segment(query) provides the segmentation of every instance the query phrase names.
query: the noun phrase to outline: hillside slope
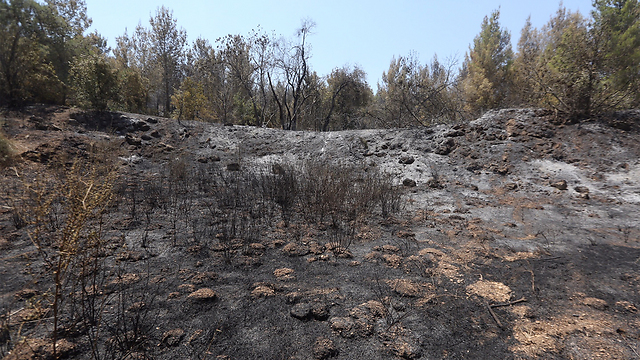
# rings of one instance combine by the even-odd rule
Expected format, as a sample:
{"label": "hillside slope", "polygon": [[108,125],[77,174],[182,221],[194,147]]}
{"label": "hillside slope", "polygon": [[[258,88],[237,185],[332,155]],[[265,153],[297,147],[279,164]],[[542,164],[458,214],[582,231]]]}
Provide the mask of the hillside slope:
{"label": "hillside slope", "polygon": [[[490,112],[470,123],[413,129],[392,129],[314,133],[188,122],[130,114],[84,114],[66,108],[35,108],[19,113],[5,113],[5,130],[22,159],[1,172],[0,243],[0,319],[12,341],[0,340],[0,354],[7,359],[32,359],[51,353],[52,299],[51,268],[42,254],[55,257],[59,249],[43,243],[39,252],[32,241],[36,227],[32,195],[38,184],[57,184],[55,178],[69,179],[78,158],[117,170],[113,202],[86,227],[102,239],[94,278],[72,261],[73,278],[100,279],[81,295],[88,284],[64,285],[64,312],[57,351],[78,358],[310,359],[416,359],[631,359],[640,353],[640,324],[637,313],[640,302],[640,116],[637,111],[577,124],[559,124],[552,113],[535,109],[510,109]],[[338,186],[376,193],[359,214],[338,216],[344,204],[358,205],[363,192],[346,192],[351,198],[337,200]],[[60,215],[49,224],[64,224],[69,217],[60,199],[60,205],[49,213]],[[324,194],[304,191],[320,180],[329,182]],[[396,189],[401,189],[399,209],[384,210],[393,200]],[[103,315],[93,323],[86,318],[87,308]],[[87,169],[82,175],[85,183],[99,184]],[[316,195],[327,199],[314,203],[309,198]],[[55,243],[56,229],[47,232]]]}

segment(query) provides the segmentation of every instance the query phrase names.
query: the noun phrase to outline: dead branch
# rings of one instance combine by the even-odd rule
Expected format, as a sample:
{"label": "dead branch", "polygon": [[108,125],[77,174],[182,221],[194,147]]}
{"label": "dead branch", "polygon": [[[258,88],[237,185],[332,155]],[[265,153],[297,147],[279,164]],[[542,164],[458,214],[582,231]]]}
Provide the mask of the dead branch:
{"label": "dead branch", "polygon": [[527,300],[527,299],[523,297],[523,298],[505,303],[489,305],[490,308],[494,308],[501,307],[510,306],[519,303],[528,301]]}
{"label": "dead branch", "polygon": [[503,326],[499,319],[493,310],[492,311],[492,306],[488,305],[490,304],[485,304],[489,312],[500,328],[503,328]]}

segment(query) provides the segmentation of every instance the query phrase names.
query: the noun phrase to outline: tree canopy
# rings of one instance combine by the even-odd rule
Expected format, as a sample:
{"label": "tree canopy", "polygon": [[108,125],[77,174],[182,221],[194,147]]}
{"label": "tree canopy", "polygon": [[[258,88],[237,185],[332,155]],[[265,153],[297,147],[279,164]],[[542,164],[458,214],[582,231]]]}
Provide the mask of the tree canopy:
{"label": "tree canopy", "polygon": [[640,101],[640,7],[638,0],[595,0],[588,16],[560,7],[546,25],[538,29],[528,19],[522,28],[516,50],[512,49],[510,31],[500,25],[500,9],[486,15],[460,66],[454,58],[443,62],[435,55],[430,63],[421,64],[418,54],[394,55],[375,92],[366,81],[366,73],[357,65],[338,66],[325,76],[315,73],[312,64],[313,21],[305,18],[293,37],[281,37],[258,28],[247,34],[231,34],[212,41],[200,38],[190,43],[185,29],[180,26],[172,11],[164,6],[158,7],[146,26],[142,23],[117,38],[115,48],[110,49],[98,32],[86,33],[91,23],[84,0],[0,0],[0,105],[15,107],[33,103],[69,104],[96,110],[119,110],[205,121],[276,127],[289,130],[310,129],[323,131],[382,126],[424,126],[436,123],[471,119],[490,109],[517,106],[547,107],[576,121],[603,112],[639,107]]}

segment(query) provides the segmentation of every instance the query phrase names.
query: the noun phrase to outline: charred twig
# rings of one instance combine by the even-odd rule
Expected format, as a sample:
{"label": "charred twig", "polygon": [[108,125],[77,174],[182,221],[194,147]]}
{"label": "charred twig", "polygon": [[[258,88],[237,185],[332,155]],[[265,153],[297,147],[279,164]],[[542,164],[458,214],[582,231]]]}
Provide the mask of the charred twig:
{"label": "charred twig", "polygon": [[531,260],[542,261],[548,261],[553,260],[560,259],[563,257],[561,256],[557,256],[555,257],[539,259],[533,259]]}
{"label": "charred twig", "polygon": [[491,307],[487,302],[486,307],[493,318],[496,322],[498,326],[498,327],[503,328],[503,326],[499,319],[495,313],[492,309],[492,305]]}
{"label": "charred twig", "polygon": [[535,275],[532,267],[529,261],[527,261],[528,266],[529,264],[530,269],[525,270],[528,271],[531,275],[531,289],[532,293],[535,293]]}
{"label": "charred twig", "polygon": [[527,300],[527,299],[523,297],[523,298],[505,303],[489,305],[490,308],[494,308],[501,307],[510,306],[519,303],[528,301]]}

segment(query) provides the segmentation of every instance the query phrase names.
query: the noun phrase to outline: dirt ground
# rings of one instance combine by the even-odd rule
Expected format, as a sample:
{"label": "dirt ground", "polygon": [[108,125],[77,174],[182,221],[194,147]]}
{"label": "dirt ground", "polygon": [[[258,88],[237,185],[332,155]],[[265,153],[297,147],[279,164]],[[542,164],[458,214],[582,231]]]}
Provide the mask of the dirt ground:
{"label": "dirt ground", "polygon": [[[92,283],[73,292],[74,279],[87,279],[87,269],[70,266],[64,284],[55,356],[86,359],[640,359],[640,112],[632,111],[574,124],[561,123],[549,110],[519,109],[493,111],[470,123],[413,129],[369,130],[318,133],[188,122],[131,114],[85,114],[69,108],[35,107],[19,112],[2,112],[4,133],[15,145],[18,160],[0,171],[0,357],[7,359],[53,358],[54,281],[51,256],[65,252],[50,243],[35,245],[37,214],[24,198],[50,179],[72,173],[77,159],[99,159],[117,173],[112,201],[84,237],[105,240],[91,260],[99,260]],[[363,174],[386,174],[402,192],[398,209],[388,214],[377,208],[347,225],[352,232],[338,232],[326,221],[304,211],[285,212],[287,193],[274,197],[280,208],[255,199],[269,174],[322,162]],[[64,224],[69,218],[60,208],[47,218],[50,224]],[[237,223],[219,209],[225,201],[228,209],[244,209]],[[209,192],[225,193],[214,204]],[[326,209],[329,218],[336,209]]]}

